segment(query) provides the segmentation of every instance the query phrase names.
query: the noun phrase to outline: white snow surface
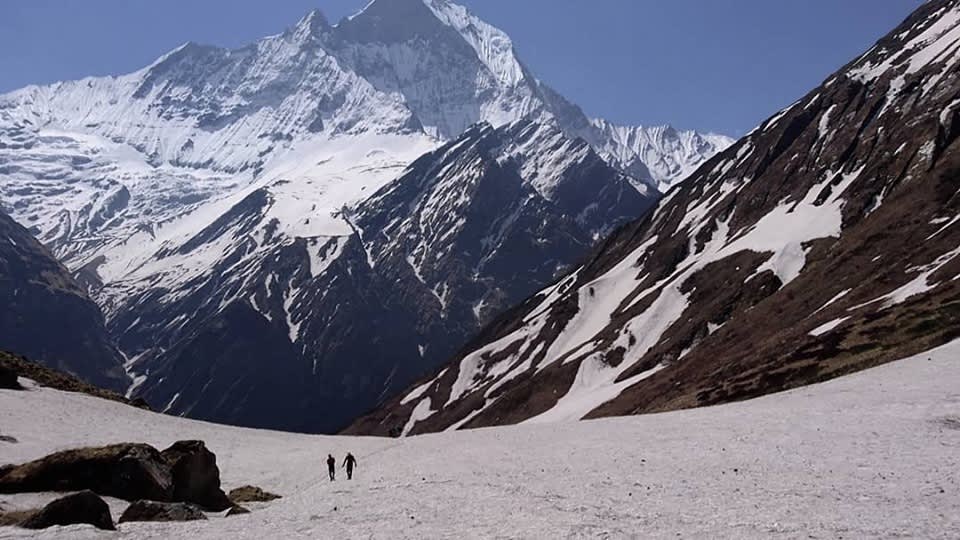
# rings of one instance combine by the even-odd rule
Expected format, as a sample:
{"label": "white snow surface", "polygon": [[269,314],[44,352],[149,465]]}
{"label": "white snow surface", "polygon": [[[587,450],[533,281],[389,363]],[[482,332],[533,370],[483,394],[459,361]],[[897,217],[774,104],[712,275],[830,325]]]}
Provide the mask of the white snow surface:
{"label": "white snow surface", "polygon": [[912,270],[920,272],[918,276],[903,286],[873,301],[885,300],[884,307],[889,307],[901,303],[918,294],[922,294],[939,286],[943,282],[930,282],[931,276],[958,256],[960,256],[960,247],[959,247],[939,257],[934,261],[928,265],[914,269]]}
{"label": "white snow surface", "polygon": [[[250,515],[183,523],[124,523],[108,537],[137,539],[194,538],[679,538],[958,538],[960,530],[960,392],[960,341],[926,353],[825,383],[735,404],[661,414],[581,422],[516,426],[392,439],[303,435],[236,428],[159,415],[91,397],[45,389],[22,392],[0,390],[0,422],[4,433],[20,440],[15,444],[0,442],[1,461],[20,462],[71,447],[140,440],[161,447],[183,438],[202,439],[216,453],[226,489],[250,483],[283,495],[282,499],[253,507]],[[104,538],[106,534],[82,524],[39,531],[0,528],[0,538]],[[321,461],[328,452],[340,457],[350,450],[360,460],[355,480],[327,482]],[[36,506],[54,495],[0,495],[0,505],[11,509]],[[115,516],[125,505],[111,500]]]}
{"label": "white snow surface", "polygon": [[827,333],[838,327],[844,323],[850,317],[841,317],[823,324],[810,331],[809,334],[813,336],[818,337]]}

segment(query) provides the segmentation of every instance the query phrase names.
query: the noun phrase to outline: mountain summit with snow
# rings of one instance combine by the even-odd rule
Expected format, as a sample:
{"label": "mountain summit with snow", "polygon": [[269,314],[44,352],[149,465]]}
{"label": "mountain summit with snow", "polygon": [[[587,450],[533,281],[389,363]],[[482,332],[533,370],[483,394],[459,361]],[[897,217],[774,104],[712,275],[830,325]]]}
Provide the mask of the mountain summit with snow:
{"label": "mountain summit with snow", "polygon": [[125,355],[131,395],[143,395],[158,409],[217,421],[303,430],[333,430],[390,396],[455,352],[481,325],[576,264],[599,238],[647,210],[664,190],[730,141],[672,129],[618,128],[590,117],[533,76],[518,58],[509,36],[447,0],[374,0],[361,12],[334,25],[316,10],[285,31],[236,50],[186,43],[135,73],[28,87],[0,97],[0,206],[39,238],[77,277],[106,314],[108,330]]}
{"label": "mountain summit with snow", "polygon": [[359,13],[331,26],[319,11],[313,11],[283,33],[236,50],[186,43],[142,70],[120,77],[94,78],[20,90],[3,96],[0,106],[16,120],[44,126],[53,125],[120,140],[146,155],[151,165],[169,164],[234,173],[244,171],[262,172],[306,140],[345,134],[378,133],[404,134],[421,133],[442,141],[451,139],[479,121],[498,127],[523,119],[557,122],[569,136],[582,136],[604,156],[629,166],[638,160],[646,164],[650,175],[639,178],[658,188],[666,186],[733,141],[719,136],[706,137],[671,129],[618,128],[590,118],[531,75],[516,55],[510,37],[469,13],[465,8],[444,0],[375,0]]}

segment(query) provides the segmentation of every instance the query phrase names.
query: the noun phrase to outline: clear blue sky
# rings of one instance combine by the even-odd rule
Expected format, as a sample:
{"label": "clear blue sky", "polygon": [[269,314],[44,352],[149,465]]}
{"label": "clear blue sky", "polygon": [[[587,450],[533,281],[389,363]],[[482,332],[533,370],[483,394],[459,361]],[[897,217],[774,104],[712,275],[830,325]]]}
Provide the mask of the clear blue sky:
{"label": "clear blue sky", "polygon": [[[522,59],[535,74],[592,114],[622,123],[665,124],[738,136],[824,80],[827,75],[867,48],[921,4],[919,0],[550,0],[460,0],[474,12],[511,35]],[[30,84],[134,71],[185,41],[236,47],[284,30],[312,8],[320,8],[332,22],[359,10],[368,0],[0,0],[0,93]]]}

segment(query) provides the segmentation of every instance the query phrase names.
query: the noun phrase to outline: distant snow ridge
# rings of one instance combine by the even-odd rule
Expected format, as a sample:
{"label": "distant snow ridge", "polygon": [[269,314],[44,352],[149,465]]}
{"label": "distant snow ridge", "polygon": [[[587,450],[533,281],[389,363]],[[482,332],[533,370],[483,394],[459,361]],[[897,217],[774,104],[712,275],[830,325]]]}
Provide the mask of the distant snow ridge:
{"label": "distant snow ridge", "polygon": [[731,146],[735,142],[731,137],[711,133],[703,134],[693,131],[681,131],[669,126],[661,126],[650,128],[614,125],[604,120],[593,120],[591,124],[592,131],[586,136],[594,145],[603,157],[635,177],[653,185],[664,193],[694,172],[703,161],[705,156],[711,156]]}
{"label": "distant snow ridge", "polygon": [[[374,0],[361,12],[334,25],[316,10],[285,31],[233,50],[187,42],[136,73],[27,87],[0,97],[0,205],[48,246],[73,271],[105,311],[109,329],[131,361],[127,367],[142,393],[163,410],[217,420],[290,429],[333,430],[376,404],[446,357],[486,320],[554,279],[558,272],[579,260],[597,239],[648,207],[663,189],[720,150],[721,141],[671,129],[617,128],[593,120],[533,76],[517,57],[509,36],[447,0]],[[436,183],[403,182],[421,171],[417,165],[441,158],[455,165],[434,170]],[[383,224],[375,218],[395,210],[374,205],[391,197],[424,214],[401,211]],[[497,203],[481,211],[460,186],[476,184],[474,196]],[[337,411],[325,418],[306,412],[319,409]],[[629,171],[630,179],[603,160]]]}

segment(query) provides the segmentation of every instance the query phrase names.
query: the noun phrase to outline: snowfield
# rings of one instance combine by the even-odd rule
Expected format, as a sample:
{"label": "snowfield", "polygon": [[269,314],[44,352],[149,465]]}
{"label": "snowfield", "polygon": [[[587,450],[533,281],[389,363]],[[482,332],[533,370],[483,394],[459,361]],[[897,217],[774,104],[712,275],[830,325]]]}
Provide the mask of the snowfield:
{"label": "snowfield", "polygon": [[[38,388],[27,392],[0,391],[0,430],[21,442],[0,445],[0,462],[19,462],[72,446],[141,440],[162,447],[181,438],[202,438],[217,455],[226,489],[252,482],[285,498],[255,507],[251,515],[180,524],[122,524],[117,533],[105,533],[83,525],[37,532],[0,527],[0,538],[559,538],[563,537],[640,538],[959,538],[960,530],[960,340],[933,351],[833,381],[731,405],[653,415],[582,422],[515,426],[394,439],[312,436],[235,428],[158,415],[86,396]],[[358,477],[353,481],[326,482],[322,462],[329,451],[341,460],[348,450],[359,456]],[[0,495],[0,508],[18,508],[37,504],[42,495]],[[114,501],[114,518],[123,505]]]}

